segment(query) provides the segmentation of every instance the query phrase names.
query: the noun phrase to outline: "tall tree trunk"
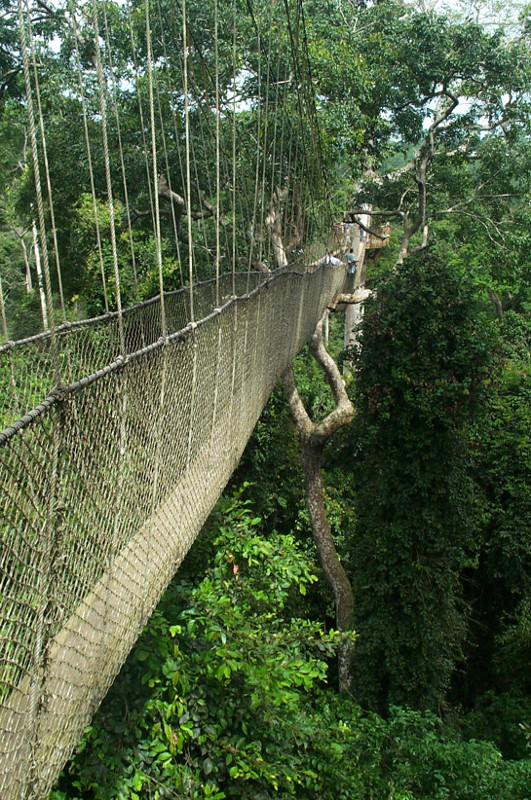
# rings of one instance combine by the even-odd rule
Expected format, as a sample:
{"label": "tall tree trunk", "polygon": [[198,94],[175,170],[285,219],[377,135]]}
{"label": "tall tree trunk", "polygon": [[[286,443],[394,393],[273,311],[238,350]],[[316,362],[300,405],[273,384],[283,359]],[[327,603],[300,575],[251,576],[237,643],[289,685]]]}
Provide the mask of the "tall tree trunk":
{"label": "tall tree trunk", "polygon": [[[345,312],[345,331],[344,340],[345,348],[354,344],[356,340],[356,330],[362,319],[363,309],[363,302],[347,305]],[[367,266],[365,256],[367,233],[358,228],[358,239],[357,246],[354,247],[357,257],[357,267],[354,282],[354,291],[365,288],[365,278]],[[369,217],[365,215],[361,221],[368,227],[370,223]]]}
{"label": "tall tree trunk", "polygon": [[346,635],[339,645],[338,662],[339,691],[348,691],[352,682],[351,668],[354,652],[354,639],[350,635],[354,610],[354,597],[350,581],[338,557],[326,511],[321,470],[324,447],[334,433],[353,419],[354,409],[349,399],[337,365],[325,349],[322,338],[323,317],[318,324],[310,343],[310,351],[322,368],[334,394],[337,407],[317,425],[311,420],[305,409],[297,389],[292,367],[288,368],[283,376],[284,386],[294,421],[300,435],[301,459],[305,478],[306,500],[313,537],[321,566],[334,595],[336,612],[336,623],[338,630]]}

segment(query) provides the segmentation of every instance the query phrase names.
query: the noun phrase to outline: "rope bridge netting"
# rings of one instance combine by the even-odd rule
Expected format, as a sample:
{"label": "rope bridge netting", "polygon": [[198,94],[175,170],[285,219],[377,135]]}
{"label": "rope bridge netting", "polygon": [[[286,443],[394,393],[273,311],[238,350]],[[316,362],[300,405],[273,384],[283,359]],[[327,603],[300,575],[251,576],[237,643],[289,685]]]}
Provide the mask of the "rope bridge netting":
{"label": "rope bridge netting", "polygon": [[46,795],[233,471],[275,382],[312,333],[327,303],[344,285],[343,268],[311,268],[325,251],[333,218],[302,0],[8,0],[3,4],[0,97],[0,314],[4,343],[0,348],[0,793],[2,800],[42,800]]}
{"label": "rope bridge netting", "polygon": [[[282,272],[243,298],[232,299],[199,322],[169,336],[166,342],[160,340],[160,302],[142,306],[126,315],[128,341],[146,343],[139,351],[114,359],[117,341],[114,317],[57,333],[72,366],[75,355],[88,374],[55,394],[2,434],[0,504],[2,512],[0,582],[2,597],[0,659],[0,790],[3,800],[44,796],[114,677],[234,469],[275,382],[311,333],[328,299],[343,285],[343,271],[328,268],[312,273]],[[37,339],[2,352],[3,383],[8,385],[17,359],[40,364],[50,345],[49,339]],[[178,317],[181,293],[168,298]],[[99,356],[104,367],[88,375]],[[21,404],[13,386],[12,403]],[[209,284],[198,295],[213,293]]]}

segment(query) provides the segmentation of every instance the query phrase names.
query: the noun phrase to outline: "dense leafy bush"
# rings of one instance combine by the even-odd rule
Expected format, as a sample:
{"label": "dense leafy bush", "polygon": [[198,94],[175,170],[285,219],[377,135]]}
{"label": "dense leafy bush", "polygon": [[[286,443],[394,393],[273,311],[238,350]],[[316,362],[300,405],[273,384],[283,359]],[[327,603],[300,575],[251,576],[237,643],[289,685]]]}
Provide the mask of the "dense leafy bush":
{"label": "dense leafy bush", "polygon": [[[327,663],[334,654],[338,637],[305,617],[306,590],[315,579],[310,562],[291,536],[274,534],[267,538],[260,535],[260,522],[239,492],[222,500],[178,578],[172,584],[100,710],[50,800],[138,800],[162,798],[215,798],[329,800],[526,800],[531,773],[531,761],[507,762],[490,742],[462,741],[456,729],[444,729],[437,716],[393,707],[387,720],[363,709],[327,685]],[[196,577],[199,563],[209,562],[204,577]]]}

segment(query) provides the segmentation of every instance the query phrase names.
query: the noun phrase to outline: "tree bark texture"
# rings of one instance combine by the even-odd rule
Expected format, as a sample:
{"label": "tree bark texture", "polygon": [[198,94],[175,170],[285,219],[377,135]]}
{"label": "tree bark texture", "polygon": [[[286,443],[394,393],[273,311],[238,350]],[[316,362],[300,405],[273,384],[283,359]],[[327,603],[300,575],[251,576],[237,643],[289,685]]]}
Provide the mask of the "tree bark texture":
{"label": "tree bark texture", "polygon": [[[354,415],[354,409],[349,399],[337,365],[324,347],[322,335],[323,319],[321,319],[310,341],[310,351],[322,368],[334,394],[336,407],[327,417],[317,424],[312,421],[305,409],[297,389],[292,366],[283,375],[284,386],[294,421],[300,436],[301,460],[305,478],[306,501],[313,537],[322,569],[333,592],[335,601],[337,629],[343,634],[351,631],[354,609],[354,598],[350,581],[338,557],[326,511],[321,468],[324,448],[333,433],[351,421]],[[352,681],[351,665],[354,653],[353,639],[346,639],[340,643],[338,658],[339,689],[342,693],[350,688]]]}

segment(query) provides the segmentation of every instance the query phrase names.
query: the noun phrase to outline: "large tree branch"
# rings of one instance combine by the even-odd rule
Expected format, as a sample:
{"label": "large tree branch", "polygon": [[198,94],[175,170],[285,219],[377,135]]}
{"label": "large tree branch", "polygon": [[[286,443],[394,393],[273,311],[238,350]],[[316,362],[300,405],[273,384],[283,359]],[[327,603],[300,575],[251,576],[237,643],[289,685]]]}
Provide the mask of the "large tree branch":
{"label": "large tree branch", "polygon": [[339,293],[335,295],[333,299],[329,302],[328,307],[329,311],[334,311],[338,305],[355,305],[363,302],[374,293],[371,290],[360,287],[352,293]]}
{"label": "large tree branch", "polygon": [[410,242],[419,230],[423,229],[423,237],[422,244],[415,248],[415,252],[426,247],[428,235],[428,227],[426,221],[427,195],[427,179],[428,169],[436,153],[436,147],[435,136],[437,131],[450,116],[458,105],[460,99],[447,90],[440,92],[440,99],[442,103],[445,98],[450,101],[435,117],[428,129],[426,138],[419,148],[415,159],[415,174],[414,179],[417,186],[417,213],[410,224],[405,216],[403,223],[403,233],[396,265],[400,265],[410,253]]}
{"label": "large tree branch", "polygon": [[292,366],[290,366],[284,373],[282,377],[285,391],[290,407],[293,419],[301,437],[308,442],[314,429],[314,425],[306,411],[297,389]]}
{"label": "large tree branch", "polygon": [[318,323],[309,343],[310,352],[322,368],[326,378],[332,390],[337,407],[317,425],[315,425],[310,438],[314,446],[323,446],[330,437],[334,433],[341,427],[351,422],[354,416],[354,409],[346,391],[345,385],[338,368],[336,364],[324,346],[323,337],[323,330],[324,314]]}

